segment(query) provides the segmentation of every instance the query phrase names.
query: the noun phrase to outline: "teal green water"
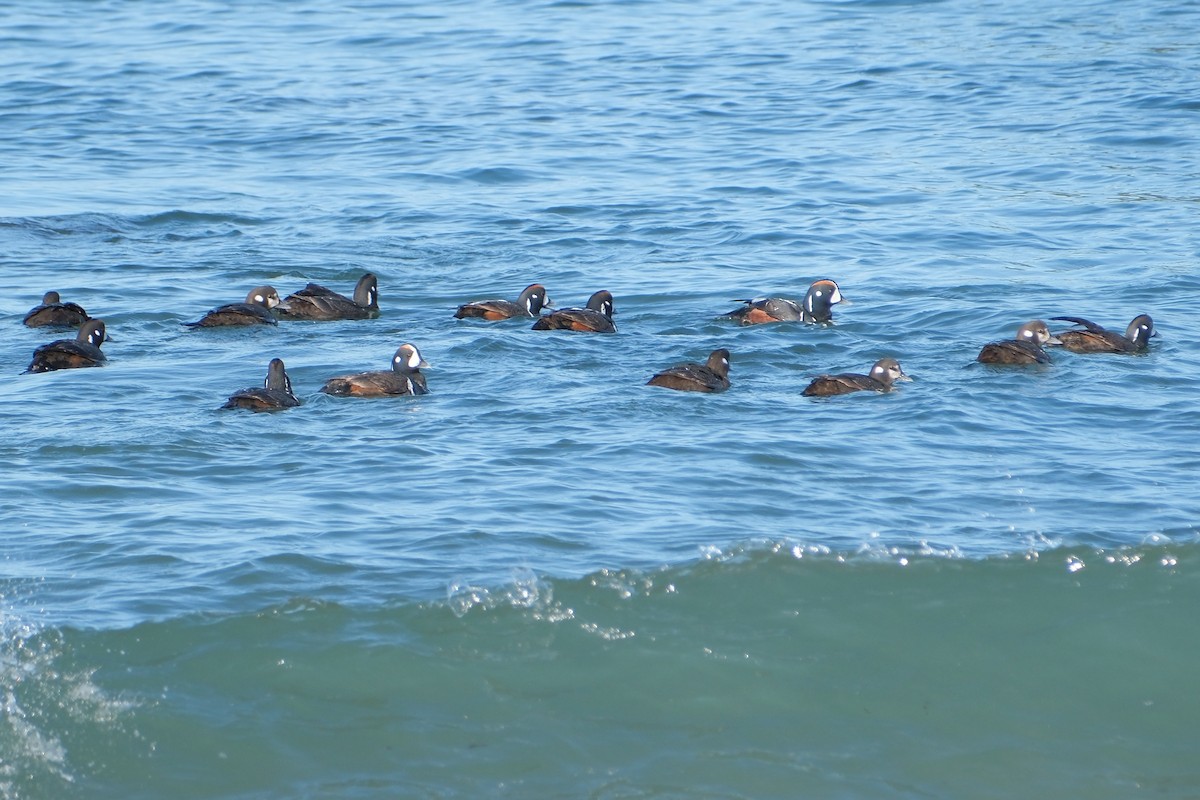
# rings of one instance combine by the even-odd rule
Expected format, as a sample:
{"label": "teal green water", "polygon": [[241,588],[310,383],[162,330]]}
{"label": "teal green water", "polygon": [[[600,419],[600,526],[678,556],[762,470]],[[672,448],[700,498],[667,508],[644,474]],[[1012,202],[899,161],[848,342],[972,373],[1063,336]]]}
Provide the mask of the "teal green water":
{"label": "teal green water", "polygon": [[[1195,3],[701,2],[290,3],[245,10],[201,0],[23,5],[0,13],[0,687],[0,798],[572,797],[1193,798],[1197,581],[1198,275]],[[1082,316],[1121,330],[1138,313],[1151,313],[1162,336],[1137,357],[1054,354],[1046,368],[998,371],[973,362],[980,347],[1034,317]],[[249,330],[191,330],[183,324],[265,282],[288,294],[312,280],[346,293],[366,270],[380,277],[380,318]],[[565,307],[604,287],[615,295],[617,334],[597,337],[453,319],[460,302],[515,294],[537,280]],[[22,375],[35,348],[61,334],[23,327],[21,317],[51,288],[107,321],[104,368]],[[759,293],[798,297],[818,277],[836,278],[849,300],[830,326],[735,326],[718,316]],[[405,340],[427,357],[430,395],[379,401],[344,400],[317,391],[328,376],[383,367]],[[732,352],[731,390],[703,398],[645,387],[654,371],[719,347]],[[861,371],[890,354],[915,378],[890,394],[811,400],[799,392],[819,372]],[[217,410],[232,391],[260,383],[270,358],[283,358],[303,406],[270,416]]]}
{"label": "teal green water", "polygon": [[447,603],[355,607],[301,598],[246,614],[197,615],[106,631],[63,630],[10,641],[5,660],[21,678],[7,705],[33,724],[9,732],[6,750],[14,795],[51,796],[69,787],[81,796],[104,795],[117,785],[130,797],[397,796],[570,796],[1074,797],[1187,796],[1200,778],[1192,756],[1197,708],[1192,666],[1199,654],[1190,614],[1200,596],[1194,548],[1149,547],[1117,554],[1054,550],[1039,557],[956,561],[918,557],[906,566],[763,546],[715,556],[690,566],[649,572],[605,571],[574,582],[518,576],[507,586],[456,592]]}

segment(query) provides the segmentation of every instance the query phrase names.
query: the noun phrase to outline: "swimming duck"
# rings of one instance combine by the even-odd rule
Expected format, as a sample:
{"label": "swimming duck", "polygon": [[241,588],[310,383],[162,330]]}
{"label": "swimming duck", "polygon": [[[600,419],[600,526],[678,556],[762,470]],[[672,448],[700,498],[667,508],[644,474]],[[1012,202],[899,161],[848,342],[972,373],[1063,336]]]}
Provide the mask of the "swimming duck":
{"label": "swimming duck", "polygon": [[1020,365],[1051,362],[1050,356],[1042,347],[1046,344],[1060,344],[1059,340],[1050,334],[1047,324],[1041,320],[1034,320],[1020,326],[1015,339],[993,342],[985,345],[977,357],[978,362],[992,364]]}
{"label": "swimming duck", "polygon": [[670,367],[654,375],[646,384],[677,390],[713,393],[726,391],[731,385],[728,378],[730,353],[725,349],[717,349],[710,354],[705,364],[688,362]]}
{"label": "swimming duck", "polygon": [[912,380],[903,371],[898,361],[893,358],[882,358],[875,363],[868,374],[845,373],[839,374],[822,374],[811,381],[801,394],[805,396],[832,396],[867,390],[878,392],[888,392],[892,390],[894,382]]}
{"label": "swimming duck", "polygon": [[106,336],[105,325],[101,319],[92,319],[81,325],[76,338],[57,340],[41,346],[34,351],[33,358],[26,372],[31,373],[39,373],[62,369],[94,367],[99,366],[107,360],[100,347]]}
{"label": "swimming duck", "polygon": [[72,302],[62,302],[59,293],[55,291],[50,291],[45,293],[40,304],[29,311],[25,316],[23,322],[27,327],[78,327],[91,318],[81,306]]}
{"label": "swimming duck", "polygon": [[309,320],[367,319],[379,315],[377,279],[373,273],[366,273],[358,281],[351,299],[318,284],[310,283],[303,289],[287,296],[275,311],[282,319]]}
{"label": "swimming duck", "polygon": [[274,287],[265,285],[257,287],[249,292],[244,302],[224,305],[210,311],[202,319],[185,325],[192,327],[243,326],[265,324],[273,325],[278,323],[270,310],[280,304],[280,299]]}
{"label": "swimming duck", "polygon": [[422,395],[427,393],[426,377],[418,370],[427,365],[415,345],[405,343],[393,355],[391,371],[373,371],[334,377],[327,380],[321,391],[327,394],[342,396],[375,397],[401,395]]}
{"label": "swimming duck", "polygon": [[524,289],[515,302],[501,299],[479,301],[461,305],[454,314],[455,318],[482,318],[488,320],[500,320],[516,317],[535,317],[543,307],[552,304],[546,296],[546,289],[541,284],[532,284]]}
{"label": "swimming duck", "polygon": [[1132,353],[1144,351],[1149,346],[1149,339],[1158,335],[1154,330],[1152,318],[1148,315],[1143,314],[1134,318],[1129,324],[1124,335],[1106,329],[1083,318],[1066,316],[1052,317],[1051,319],[1071,322],[1081,326],[1083,330],[1070,330],[1057,334],[1062,346],[1068,350],[1080,353],[1108,352],[1121,353]]}
{"label": "swimming duck", "polygon": [[234,393],[221,408],[226,409],[247,409],[253,411],[264,411],[277,410],[299,406],[301,401],[293,395],[290,379],[285,370],[284,362],[277,357],[269,362],[267,374],[262,387],[253,387],[240,390]]}
{"label": "swimming duck", "polygon": [[592,294],[584,308],[568,308],[556,310],[549,314],[539,317],[532,326],[532,330],[568,330],[592,332],[616,332],[612,316],[614,312],[613,298],[610,292],[602,290]]}
{"label": "swimming duck", "polygon": [[768,298],[746,299],[738,301],[747,304],[742,308],[736,309],[724,315],[738,320],[740,325],[747,325],[785,321],[795,321],[809,323],[823,323],[832,321],[832,306],[838,303],[850,303],[844,299],[836,282],[829,279],[820,279],[811,284],[802,302],[784,298]]}

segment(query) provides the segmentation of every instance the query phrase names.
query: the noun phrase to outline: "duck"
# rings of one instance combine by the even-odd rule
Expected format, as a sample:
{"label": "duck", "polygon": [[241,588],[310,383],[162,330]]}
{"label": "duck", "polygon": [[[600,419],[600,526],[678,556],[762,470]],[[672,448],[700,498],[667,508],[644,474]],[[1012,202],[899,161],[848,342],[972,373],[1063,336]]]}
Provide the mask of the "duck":
{"label": "duck", "polygon": [[1048,353],[1043,349],[1043,345],[1060,343],[1056,337],[1052,336],[1046,323],[1041,320],[1033,320],[1020,326],[1014,339],[993,342],[984,346],[977,357],[977,361],[988,364],[1019,365],[1050,363],[1051,359]]}
{"label": "duck", "polygon": [[728,376],[730,365],[730,352],[723,348],[712,351],[705,364],[686,362],[665,369],[651,377],[647,384],[676,390],[711,393],[722,392],[731,386]]}
{"label": "duck", "polygon": [[289,295],[275,308],[279,318],[291,320],[319,320],[368,319],[379,315],[377,276],[368,272],[358,280],[353,293],[353,298],[349,298],[318,284],[308,283],[304,289]]}
{"label": "duck", "polygon": [[592,294],[584,308],[564,308],[539,317],[532,326],[532,330],[569,330],[589,332],[615,332],[616,328],[612,318],[614,311],[612,294],[605,289]]}
{"label": "duck", "polygon": [[890,357],[877,360],[868,374],[845,373],[839,374],[822,374],[813,379],[801,393],[804,396],[833,396],[868,390],[882,393],[891,391],[895,381],[908,381],[912,378],[904,373],[898,361]]}
{"label": "duck", "polygon": [[786,298],[770,297],[739,300],[746,306],[734,310],[723,316],[736,319],[740,325],[748,325],[786,321],[795,321],[813,324],[832,322],[832,306],[839,303],[850,304],[843,296],[837,283],[830,279],[820,279],[811,284],[802,302]]}
{"label": "duck", "polygon": [[224,305],[207,312],[199,321],[185,324],[190,327],[244,326],[265,324],[272,325],[277,324],[276,318],[270,311],[281,303],[278,293],[268,284],[251,289],[244,302]]}
{"label": "duck", "polygon": [[60,295],[57,291],[48,291],[43,296],[41,304],[33,308],[24,316],[23,323],[28,327],[66,327],[75,328],[92,319],[80,305],[72,302],[62,302]]}
{"label": "duck", "polygon": [[545,289],[540,283],[527,286],[515,301],[499,299],[478,301],[459,306],[454,315],[456,319],[471,318],[481,318],[492,321],[520,317],[536,317],[543,307],[551,306],[551,301],[547,298]]}
{"label": "duck", "polygon": [[106,361],[106,355],[99,349],[106,337],[106,330],[104,321],[100,319],[91,319],[80,326],[76,338],[57,340],[41,346],[34,351],[33,358],[26,373],[39,373],[63,369],[98,367]]}
{"label": "duck", "polygon": [[301,401],[293,394],[290,379],[286,372],[284,362],[278,358],[274,358],[269,362],[267,374],[262,387],[245,388],[234,393],[221,408],[226,409],[247,409],[256,412],[278,410],[299,406]]}
{"label": "duck", "polygon": [[430,365],[423,359],[415,344],[405,343],[398,348],[393,357],[391,370],[365,372],[329,378],[321,388],[322,393],[339,396],[374,397],[406,395],[424,395],[428,391],[425,377],[419,370]]}
{"label": "duck", "polygon": [[1135,353],[1144,351],[1149,345],[1150,338],[1157,336],[1151,316],[1142,314],[1133,319],[1128,325],[1124,334],[1106,329],[1081,317],[1059,316],[1050,319],[1072,322],[1082,327],[1082,330],[1074,329],[1056,334],[1063,348],[1073,352],[1084,353],[1106,352],[1113,353]]}

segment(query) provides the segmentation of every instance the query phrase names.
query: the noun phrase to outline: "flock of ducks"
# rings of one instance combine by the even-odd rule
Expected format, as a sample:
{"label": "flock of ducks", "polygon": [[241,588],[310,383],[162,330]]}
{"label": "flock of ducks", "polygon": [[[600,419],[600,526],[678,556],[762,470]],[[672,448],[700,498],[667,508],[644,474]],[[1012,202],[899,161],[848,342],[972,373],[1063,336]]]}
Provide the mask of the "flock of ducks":
{"label": "flock of ducks", "polygon": [[[379,315],[377,276],[367,273],[359,280],[350,298],[314,283],[282,299],[272,286],[259,286],[249,292],[244,302],[222,305],[186,326],[199,328],[277,324],[278,320],[327,320],[368,319]],[[1145,350],[1155,333],[1151,317],[1142,313],[1129,324],[1124,334],[1106,329],[1080,317],[1051,317],[1078,327],[1052,335],[1046,322],[1036,319],[1019,327],[1015,338],[986,344],[976,358],[982,364],[1024,365],[1049,363],[1045,345],[1056,345],[1075,352],[1137,353]],[[615,333],[613,297],[609,291],[595,291],[584,307],[558,309],[541,314],[552,305],[542,284],[531,284],[515,300],[497,299],[470,302],[459,306],[454,315],[458,319],[504,320],[533,317],[533,329]],[[27,373],[100,366],[107,359],[100,348],[106,337],[104,320],[91,318],[80,305],[64,301],[52,290],[23,319],[29,327],[78,327],[77,338],[57,340],[37,348]],[[390,369],[335,376],[326,380],[320,391],[335,396],[375,397],[426,394],[427,382],[420,369],[428,366],[415,345],[406,342],[395,351]],[[741,300],[742,306],[722,316],[746,325],[778,322],[831,323],[833,305],[846,302],[835,280],[823,279],[813,282],[802,300],[774,297]],[[730,352],[722,348],[713,351],[704,364],[688,362],[669,367],[653,375],[646,384],[680,391],[719,392],[729,389]],[[889,392],[897,381],[911,380],[894,357],[877,360],[868,373],[819,374],[801,393],[805,396],[830,396],[862,391]],[[238,408],[260,411],[283,409],[300,405],[281,359],[271,359],[263,386],[244,389],[232,394],[222,408]]]}

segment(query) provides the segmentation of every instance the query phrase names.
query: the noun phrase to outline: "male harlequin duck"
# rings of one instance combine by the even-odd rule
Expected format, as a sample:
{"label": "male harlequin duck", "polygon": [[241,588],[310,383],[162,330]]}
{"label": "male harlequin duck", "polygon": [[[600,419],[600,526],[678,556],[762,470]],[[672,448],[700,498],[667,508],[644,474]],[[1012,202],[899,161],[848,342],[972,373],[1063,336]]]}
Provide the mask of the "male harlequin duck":
{"label": "male harlequin duck", "polygon": [[646,384],[677,390],[712,393],[726,391],[731,385],[728,378],[730,353],[725,349],[718,349],[713,351],[703,365],[693,362],[688,362],[670,367],[654,375]]}
{"label": "male harlequin duck", "polygon": [[615,332],[615,326],[612,317],[614,313],[613,298],[610,292],[602,290],[594,293],[588,300],[585,308],[569,308],[556,310],[549,314],[539,317],[532,327],[533,330],[568,330],[592,332]]}
{"label": "male harlequin duck", "polygon": [[34,352],[32,361],[26,371],[28,373],[39,373],[62,369],[93,367],[100,366],[107,358],[99,348],[106,336],[104,320],[93,319],[81,325],[76,338],[57,340],[37,348]]}
{"label": "male harlequin duck", "polygon": [[1051,362],[1050,356],[1042,347],[1046,344],[1060,344],[1059,340],[1050,334],[1047,324],[1041,320],[1034,320],[1020,326],[1015,339],[993,342],[985,345],[977,357],[978,362],[990,364],[1021,365]]}
{"label": "male harlequin duck", "polygon": [[844,299],[836,282],[828,279],[822,279],[814,282],[809,288],[803,301],[799,303],[793,300],[784,298],[761,298],[740,300],[747,305],[724,315],[739,321],[740,325],[747,325],[785,321],[795,321],[809,323],[824,323],[832,321],[832,305],[839,303],[850,303]]}
{"label": "male harlequin duck", "polygon": [[397,350],[392,359],[392,369],[388,371],[373,371],[329,378],[320,390],[327,394],[343,396],[375,397],[401,395],[422,395],[427,393],[426,377],[418,370],[427,365],[415,345],[405,343]]}
{"label": "male harlequin duck", "polygon": [[290,380],[285,370],[284,361],[275,357],[269,362],[267,374],[263,386],[243,389],[234,393],[221,408],[226,409],[246,409],[258,412],[284,409],[299,406],[301,402],[293,394]]}
{"label": "male harlequin duck", "polygon": [[847,373],[830,375],[826,374],[818,375],[802,392],[802,396],[832,396],[867,390],[878,392],[888,392],[892,390],[894,382],[912,380],[903,371],[898,361],[893,358],[882,358],[875,363],[868,374]]}
{"label": "male harlequin duck", "polygon": [[210,311],[198,321],[184,324],[190,327],[245,326],[264,324],[274,325],[278,323],[270,310],[280,304],[280,299],[274,287],[264,285],[257,287],[249,292],[245,302],[224,305]]}
{"label": "male harlequin duck", "polygon": [[80,305],[70,302],[62,302],[59,293],[55,291],[49,291],[44,294],[41,304],[29,311],[25,316],[23,322],[28,327],[77,327],[92,319]]}
{"label": "male harlequin duck", "polygon": [[532,284],[524,289],[515,302],[501,299],[472,302],[459,307],[454,316],[459,319],[471,317],[489,320],[500,320],[516,317],[536,317],[543,307],[551,305],[551,301],[547,298],[545,288],[539,284]]}
{"label": "male harlequin duck", "polygon": [[351,299],[315,283],[310,283],[303,289],[287,296],[275,311],[281,318],[295,320],[321,320],[366,319],[379,315],[377,279],[373,273],[366,273],[359,279]]}
{"label": "male harlequin duck", "polygon": [[1152,318],[1148,315],[1143,314],[1134,318],[1128,326],[1124,335],[1106,329],[1083,318],[1063,316],[1050,318],[1054,320],[1069,321],[1081,326],[1083,330],[1070,330],[1057,334],[1062,346],[1068,350],[1080,353],[1110,352],[1115,353],[1134,353],[1143,351],[1148,347],[1150,338],[1158,335],[1154,330]]}

